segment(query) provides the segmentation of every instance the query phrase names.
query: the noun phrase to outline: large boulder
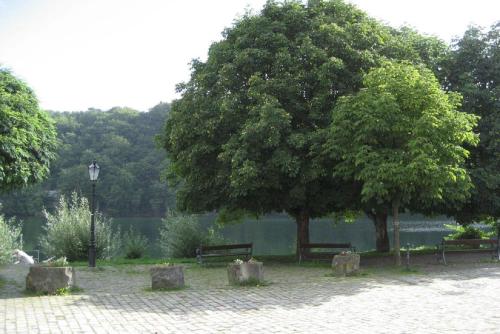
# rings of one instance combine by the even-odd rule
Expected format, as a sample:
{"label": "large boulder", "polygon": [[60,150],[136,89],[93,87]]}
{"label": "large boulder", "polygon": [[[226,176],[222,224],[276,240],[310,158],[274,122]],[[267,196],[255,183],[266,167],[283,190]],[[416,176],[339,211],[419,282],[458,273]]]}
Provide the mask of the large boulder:
{"label": "large boulder", "polygon": [[152,280],[152,290],[165,289],[175,289],[184,287],[184,276],[183,267],[181,266],[161,265],[163,266],[156,266],[151,268],[150,272]]}
{"label": "large boulder", "polygon": [[60,267],[38,266],[31,266],[28,274],[26,278],[26,290],[39,293],[55,294],[58,289],[70,288],[75,285],[75,272],[73,267]]}
{"label": "large boulder", "polygon": [[229,264],[227,269],[229,284],[236,285],[248,283],[262,283],[264,278],[263,273],[263,263],[255,261],[248,261],[250,262],[233,263]]}
{"label": "large boulder", "polygon": [[332,261],[332,267],[334,271],[334,276],[346,276],[350,275],[355,274],[359,271],[360,255],[355,253],[345,253],[341,254],[335,255]]}

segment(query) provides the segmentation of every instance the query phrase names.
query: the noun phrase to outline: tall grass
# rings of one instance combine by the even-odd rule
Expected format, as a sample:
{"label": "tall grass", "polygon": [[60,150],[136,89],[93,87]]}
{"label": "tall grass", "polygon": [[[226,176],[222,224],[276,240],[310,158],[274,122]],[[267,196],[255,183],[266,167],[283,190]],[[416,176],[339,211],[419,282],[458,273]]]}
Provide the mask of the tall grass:
{"label": "tall grass", "polygon": [[122,242],[125,258],[130,259],[135,259],[142,258],[145,254],[146,250],[148,246],[148,241],[146,237],[132,227],[123,234]]}
{"label": "tall grass", "polygon": [[[44,215],[46,220],[45,233],[40,239],[40,243],[43,251],[47,256],[63,257],[64,255],[70,261],[85,260],[88,256],[88,252],[90,236],[91,213],[87,199],[83,197],[79,197],[76,193],[72,193],[69,201],[62,195],[54,213],[50,213],[44,210]],[[120,246],[120,233],[114,233],[111,227],[111,220],[106,218],[100,213],[96,211],[95,220],[96,256],[100,259],[110,258],[118,253]]]}
{"label": "tall grass", "polygon": [[18,248],[21,249],[22,247],[22,236],[21,227],[16,223],[14,219],[5,219],[3,215],[0,215],[0,264],[11,263],[13,250]]}

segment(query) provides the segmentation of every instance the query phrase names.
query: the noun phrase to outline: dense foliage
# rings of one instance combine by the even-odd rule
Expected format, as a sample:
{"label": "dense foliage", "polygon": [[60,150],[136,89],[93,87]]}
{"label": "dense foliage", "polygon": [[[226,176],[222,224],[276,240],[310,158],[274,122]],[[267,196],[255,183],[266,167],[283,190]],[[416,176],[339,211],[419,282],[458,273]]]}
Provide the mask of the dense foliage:
{"label": "dense foliage", "polygon": [[169,104],[159,104],[146,113],[124,108],[114,108],[108,111],[92,110],[84,112],[52,113],[56,122],[60,146],[57,159],[51,168],[51,176],[46,182],[28,189],[12,192],[2,197],[4,212],[8,215],[33,216],[42,211],[42,207],[52,208],[60,194],[68,196],[74,191],[90,197],[90,185],[87,167],[95,158],[101,167],[101,171],[97,185],[97,202],[100,210],[111,216],[163,216],[168,206],[174,206],[174,200],[165,183],[161,181],[160,174],[168,162],[163,151],[156,148],[154,138],[160,131],[169,110]]}
{"label": "dense foliage", "polygon": [[56,145],[56,135],[53,123],[47,114],[39,109],[38,102],[33,91],[23,82],[12,75],[8,70],[0,68],[0,191],[6,190],[38,182],[45,178],[49,171],[50,162],[54,157],[54,152]]}
{"label": "dense foliage", "polygon": [[488,233],[484,232],[478,228],[473,226],[469,224],[465,226],[461,225],[446,225],[444,226],[453,231],[445,238],[451,240],[474,239],[482,239],[488,237]]}
{"label": "dense foliage", "polygon": [[329,141],[325,147],[332,156],[341,160],[335,167],[335,175],[361,182],[361,198],[363,202],[375,201],[391,209],[394,220],[394,239],[397,261],[399,261],[399,230],[398,213],[400,209],[411,205],[423,207],[432,206],[436,203],[461,203],[467,199],[472,184],[463,164],[470,152],[463,145],[475,145],[479,139],[472,131],[477,122],[477,116],[457,111],[460,104],[460,95],[442,91],[437,80],[431,71],[422,66],[415,67],[407,63],[386,62],[382,67],[372,69],[364,78],[364,88],[356,94],[341,98],[333,112],[333,118]]}
{"label": "dense foliage", "polygon": [[13,251],[16,249],[22,249],[22,235],[20,226],[17,226],[15,221],[12,219],[5,219],[3,215],[0,215],[0,264],[10,263],[12,259]]}
{"label": "dense foliage", "polygon": [[[86,260],[88,256],[91,216],[88,202],[86,198],[80,197],[74,192],[68,200],[63,196],[61,196],[56,211],[52,214],[44,210],[46,221],[44,228],[45,232],[40,239],[40,243],[42,250],[46,257],[65,257],[70,261]],[[112,230],[110,220],[105,218],[100,212],[96,212],[95,216],[96,248],[97,259],[109,258],[116,255],[120,248],[120,233],[116,233]]]}
{"label": "dense foliage", "polygon": [[338,97],[355,92],[361,87],[363,74],[371,68],[380,64],[385,57],[437,64],[444,47],[433,39],[426,39],[408,29],[398,31],[384,26],[354,7],[339,0],[329,1],[316,0],[306,4],[296,1],[280,3],[268,2],[259,15],[246,15],[224,32],[222,41],[212,44],[206,63],[194,60],[190,82],[178,86],[183,98],[174,102],[163,140],[172,161],[170,172],[174,179],[181,181],[177,196],[180,209],[193,212],[217,210],[230,211],[246,210],[258,215],[275,211],[286,212],[296,219],[298,228],[297,244],[309,241],[309,218],[322,216],[330,212],[343,209],[352,202],[350,185],[332,177],[333,159],[322,159],[318,155],[331,119],[331,111]]}
{"label": "dense foliage", "polygon": [[449,58],[445,64],[443,73],[445,85],[447,89],[460,92],[464,98],[462,110],[468,113],[473,113],[481,117],[478,126],[480,141],[477,147],[471,149],[471,155],[467,162],[467,167],[471,175],[474,186],[470,200],[458,210],[451,210],[449,213],[462,223],[469,223],[475,221],[480,221],[490,217],[496,220],[500,219],[500,82],[500,22],[491,27],[490,31],[484,31],[476,27],[472,27],[467,30],[462,38],[455,42]]}

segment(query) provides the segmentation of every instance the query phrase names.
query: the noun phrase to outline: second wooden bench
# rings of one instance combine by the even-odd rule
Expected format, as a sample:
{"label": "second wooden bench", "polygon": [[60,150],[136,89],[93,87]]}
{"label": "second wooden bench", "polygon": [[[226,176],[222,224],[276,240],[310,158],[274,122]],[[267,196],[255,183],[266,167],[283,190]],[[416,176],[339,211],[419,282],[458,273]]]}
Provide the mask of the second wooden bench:
{"label": "second wooden bench", "polygon": [[[499,249],[498,245],[498,241],[494,239],[469,239],[451,240],[447,240],[443,239],[441,243],[437,245],[438,261],[440,252],[444,264],[446,264],[445,252],[462,252],[466,251],[468,252],[475,251],[490,251],[492,258],[497,257],[497,259],[500,259]],[[485,245],[490,247],[485,248],[481,248],[481,245]]]}
{"label": "second wooden bench", "polygon": [[253,243],[246,243],[244,244],[216,245],[200,245],[200,247],[196,249],[196,254],[198,263],[202,264],[204,258],[225,257],[233,257],[244,256],[245,260],[249,260],[252,256]]}
{"label": "second wooden bench", "polygon": [[[311,259],[315,259],[332,260],[333,256],[339,254],[344,251],[348,251],[355,252],[355,247],[352,246],[350,242],[348,243],[313,243],[303,244],[300,246],[299,263],[303,260]],[[313,249],[318,250],[322,249],[326,249],[328,251],[318,251],[312,252]]]}

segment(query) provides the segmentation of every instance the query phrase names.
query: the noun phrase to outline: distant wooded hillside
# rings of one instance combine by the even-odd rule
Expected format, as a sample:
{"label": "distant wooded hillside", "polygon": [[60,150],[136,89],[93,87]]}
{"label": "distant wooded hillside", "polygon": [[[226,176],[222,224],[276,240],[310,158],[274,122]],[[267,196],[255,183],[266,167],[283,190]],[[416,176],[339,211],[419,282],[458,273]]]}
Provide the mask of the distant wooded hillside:
{"label": "distant wooded hillside", "polygon": [[148,112],[140,112],[127,108],[113,108],[107,111],[93,109],[83,112],[55,112],[51,113],[56,123],[59,142],[58,156],[51,168],[51,175],[45,182],[23,189],[4,194],[0,197],[2,212],[8,216],[40,216],[43,206],[51,210],[60,194],[69,195],[73,190],[89,198],[91,189],[87,167],[95,158],[101,169],[97,186],[96,197],[99,209],[111,216],[162,216],[167,208],[175,205],[174,193],[168,190],[166,182],[161,180],[160,174],[165,168],[167,163],[165,150],[157,148],[154,137],[160,133],[170,108],[168,103],[160,103]]}

